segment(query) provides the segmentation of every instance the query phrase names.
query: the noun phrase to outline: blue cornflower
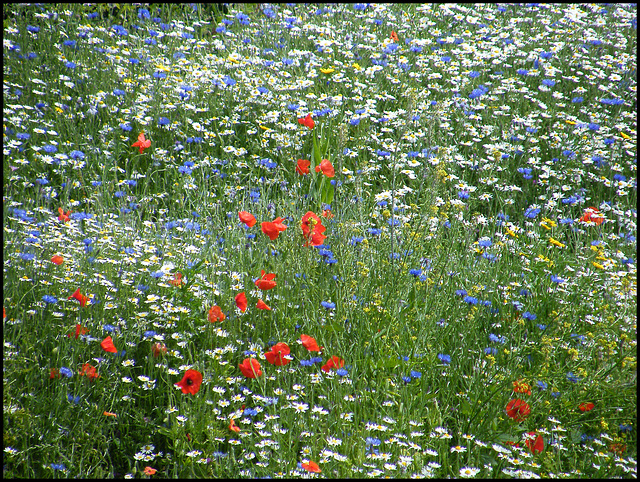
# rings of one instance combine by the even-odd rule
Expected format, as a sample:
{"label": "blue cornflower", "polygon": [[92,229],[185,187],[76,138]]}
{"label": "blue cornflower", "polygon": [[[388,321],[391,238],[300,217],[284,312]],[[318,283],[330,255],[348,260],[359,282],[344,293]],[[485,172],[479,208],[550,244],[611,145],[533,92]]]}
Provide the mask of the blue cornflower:
{"label": "blue cornflower", "polygon": [[69,157],[73,158],[72,159],[82,160],[86,157],[85,156],[84,152],[77,150],[73,150],[69,153]]}
{"label": "blue cornflower", "polygon": [[619,426],[619,430],[624,433],[631,432],[633,429],[632,425],[626,424],[620,424]]}
{"label": "blue cornflower", "polygon": [[75,398],[72,394],[68,394],[68,398],[69,402],[73,402],[74,404],[78,404],[80,401],[80,396],[75,396]]}
{"label": "blue cornflower", "polygon": [[63,375],[68,378],[71,378],[73,375],[73,371],[70,369],[66,367],[61,367],[59,371],[61,375]]}
{"label": "blue cornflower", "polygon": [[581,379],[577,377],[571,372],[568,372],[566,376],[568,381],[569,381],[573,383],[576,383]]}
{"label": "blue cornflower", "polygon": [[443,364],[448,365],[451,363],[451,359],[450,355],[444,354],[438,354],[437,356],[438,358]]}
{"label": "blue cornflower", "polygon": [[42,298],[42,300],[48,304],[53,304],[57,303],[58,299],[53,296],[49,295],[44,295]]}
{"label": "blue cornflower", "polygon": [[460,290],[456,290],[454,294],[458,296],[465,296],[467,293],[467,291],[463,289],[458,289]]}
{"label": "blue cornflower", "polygon": [[379,446],[381,443],[380,439],[372,437],[367,437],[365,440],[365,445],[366,443],[365,450],[366,450],[371,447],[375,446]]}
{"label": "blue cornflower", "polygon": [[526,209],[524,214],[526,218],[534,219],[541,211],[541,209],[537,208],[530,208],[530,207]]}
{"label": "blue cornflower", "polygon": [[484,349],[484,353],[488,355],[496,355],[497,353],[497,349],[494,347],[488,347]]}
{"label": "blue cornflower", "polygon": [[170,124],[170,120],[168,118],[164,117],[160,117],[158,120],[158,125],[160,126],[164,126]]}
{"label": "blue cornflower", "polygon": [[423,373],[413,370],[411,370],[410,373],[411,377],[415,379],[417,379],[421,378],[422,374]]}
{"label": "blue cornflower", "polygon": [[483,237],[478,240],[478,245],[484,247],[490,247],[492,244],[492,242],[490,238],[486,237]]}
{"label": "blue cornflower", "polygon": [[550,280],[551,278],[551,281],[559,284],[564,282],[565,280],[555,275],[551,275]]}
{"label": "blue cornflower", "polygon": [[325,309],[335,309],[336,304],[332,302],[322,301],[321,304]]}
{"label": "blue cornflower", "polygon": [[469,296],[465,296],[463,299],[464,302],[474,305],[478,304],[478,300],[479,301],[476,297]]}
{"label": "blue cornflower", "polygon": [[19,257],[25,261],[32,261],[34,258],[35,260],[35,254],[31,253],[20,253]]}
{"label": "blue cornflower", "polygon": [[533,321],[534,320],[538,317],[534,314],[529,312],[530,311],[527,311],[522,314],[522,318],[525,319]]}
{"label": "blue cornflower", "polygon": [[411,382],[412,378],[409,376],[402,376],[402,381],[403,381],[407,384]]}
{"label": "blue cornflower", "polygon": [[537,381],[536,383],[537,387],[541,390],[545,390],[548,388],[548,384],[542,381]]}
{"label": "blue cornflower", "polygon": [[60,464],[52,463],[50,467],[54,470],[66,471],[67,470],[65,465],[64,464]]}
{"label": "blue cornflower", "polygon": [[506,342],[505,338],[502,336],[498,336],[492,333],[489,336],[489,340],[492,342],[497,342],[503,344]]}

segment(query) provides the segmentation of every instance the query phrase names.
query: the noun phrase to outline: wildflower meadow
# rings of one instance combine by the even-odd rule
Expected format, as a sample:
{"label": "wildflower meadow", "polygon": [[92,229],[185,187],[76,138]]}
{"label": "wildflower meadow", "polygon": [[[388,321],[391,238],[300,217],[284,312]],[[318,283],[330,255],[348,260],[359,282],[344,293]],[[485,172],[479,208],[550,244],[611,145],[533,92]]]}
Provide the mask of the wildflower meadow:
{"label": "wildflower meadow", "polygon": [[3,5],[3,476],[21,478],[175,478],[179,477],[392,478],[635,478],[637,473],[637,256],[637,6],[632,4],[7,4]]}

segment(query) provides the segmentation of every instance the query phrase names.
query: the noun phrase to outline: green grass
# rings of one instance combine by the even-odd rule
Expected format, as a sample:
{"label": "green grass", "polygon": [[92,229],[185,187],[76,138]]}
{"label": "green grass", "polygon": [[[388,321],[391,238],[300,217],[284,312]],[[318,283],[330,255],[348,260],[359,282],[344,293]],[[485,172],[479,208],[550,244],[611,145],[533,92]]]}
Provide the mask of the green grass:
{"label": "green grass", "polygon": [[[636,309],[636,6],[553,6],[279,5],[245,4],[225,7],[168,5],[152,7],[149,15],[130,5],[4,6],[3,155],[4,286],[3,471],[4,477],[315,477],[306,463],[318,463],[321,477],[635,477],[637,464]],[[323,245],[306,247],[300,219],[313,211],[326,229]],[[189,369],[202,373],[202,383],[193,395],[175,386]],[[271,365],[265,355],[278,342],[290,346],[289,364]],[[247,379],[238,367],[246,358],[257,358],[263,375]],[[271,240],[260,225],[280,217],[287,228]],[[273,290],[260,290],[255,283],[262,271],[275,274]],[[520,418],[506,408],[513,399],[523,399],[529,410]],[[300,343],[302,334],[312,336],[323,351],[311,353]],[[336,170],[333,179],[314,169],[327,158]],[[542,437],[543,451],[530,449],[526,433]],[[258,221],[250,228],[239,220],[238,212],[249,211]],[[295,172],[298,158],[312,161],[308,175]],[[207,313],[217,304],[226,318],[210,323]],[[141,132],[151,145],[141,151],[133,145]],[[234,300],[243,291],[249,304],[243,313]],[[345,361],[343,367],[326,368],[333,355]],[[297,122],[311,113],[314,129]],[[110,335],[116,354],[101,347]],[[71,297],[78,288],[88,303]],[[272,310],[256,308],[262,299]],[[590,206],[598,210],[587,223]]]}

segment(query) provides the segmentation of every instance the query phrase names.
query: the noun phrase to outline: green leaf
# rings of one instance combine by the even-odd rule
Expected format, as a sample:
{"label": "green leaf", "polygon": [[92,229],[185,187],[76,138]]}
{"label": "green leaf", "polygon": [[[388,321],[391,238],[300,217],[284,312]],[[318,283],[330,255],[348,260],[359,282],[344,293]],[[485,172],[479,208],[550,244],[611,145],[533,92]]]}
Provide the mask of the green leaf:
{"label": "green leaf", "polygon": [[310,166],[315,170],[315,166],[319,166],[321,164],[322,160],[322,156],[318,147],[317,141],[315,136],[315,132],[314,131],[313,144],[313,150],[312,154],[314,165]]}
{"label": "green leaf", "polygon": [[322,193],[322,202],[329,205],[331,204],[334,198],[334,186],[327,179],[327,182],[324,182]]}

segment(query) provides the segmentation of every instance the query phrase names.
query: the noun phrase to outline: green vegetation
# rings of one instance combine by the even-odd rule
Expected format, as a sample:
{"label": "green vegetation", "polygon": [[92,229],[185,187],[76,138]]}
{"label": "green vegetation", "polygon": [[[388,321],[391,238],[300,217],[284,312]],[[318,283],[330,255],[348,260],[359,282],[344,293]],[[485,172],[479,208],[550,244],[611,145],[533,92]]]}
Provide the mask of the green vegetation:
{"label": "green vegetation", "polygon": [[637,464],[636,231],[637,10],[635,5],[426,5],[340,4],[88,5],[6,4],[4,12],[3,111],[4,332],[3,427],[5,477],[129,478],[134,477],[635,477]]}

